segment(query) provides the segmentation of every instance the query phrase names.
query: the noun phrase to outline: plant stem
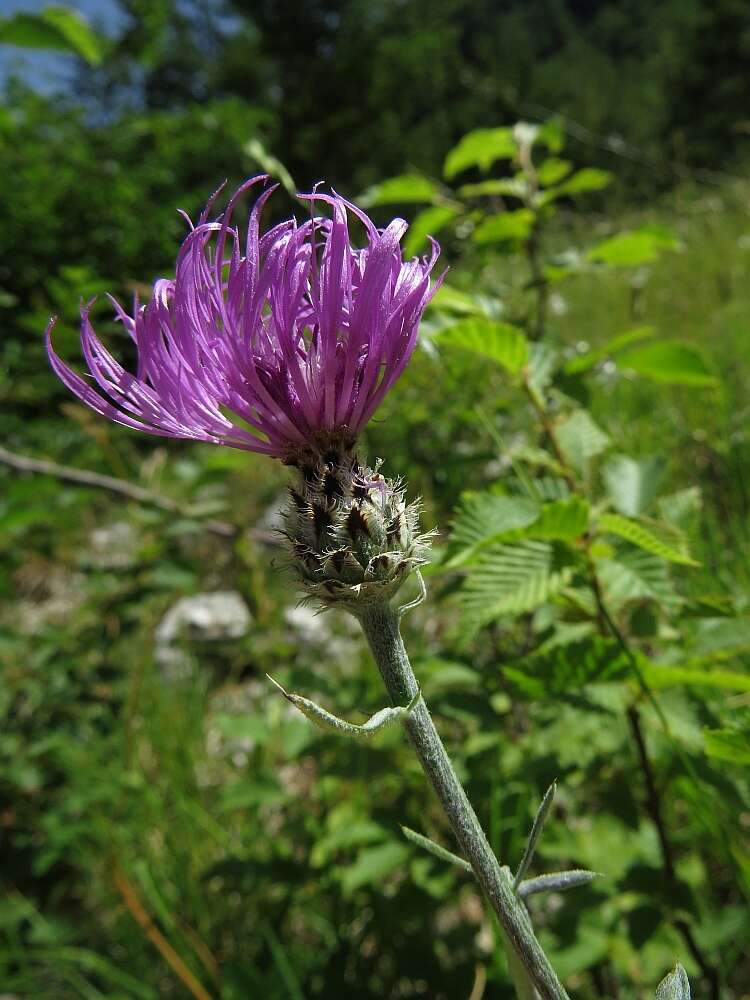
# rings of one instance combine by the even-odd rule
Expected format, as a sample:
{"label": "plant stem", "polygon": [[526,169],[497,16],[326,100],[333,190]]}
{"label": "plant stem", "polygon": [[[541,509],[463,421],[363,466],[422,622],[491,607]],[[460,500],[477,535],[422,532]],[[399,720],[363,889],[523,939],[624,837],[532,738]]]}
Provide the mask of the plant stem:
{"label": "plant stem", "polygon": [[[501,867],[493,852],[454,769],[424,701],[420,699],[404,723],[411,743],[427,776],[438,796],[456,837],[485,895],[497,916],[509,946],[542,1000],[567,1000],[568,996],[536,938],[524,904],[513,891],[511,873],[507,867]],[[387,602],[370,604],[358,616],[391,699],[395,705],[407,705],[420,691],[400,634],[399,615]]]}

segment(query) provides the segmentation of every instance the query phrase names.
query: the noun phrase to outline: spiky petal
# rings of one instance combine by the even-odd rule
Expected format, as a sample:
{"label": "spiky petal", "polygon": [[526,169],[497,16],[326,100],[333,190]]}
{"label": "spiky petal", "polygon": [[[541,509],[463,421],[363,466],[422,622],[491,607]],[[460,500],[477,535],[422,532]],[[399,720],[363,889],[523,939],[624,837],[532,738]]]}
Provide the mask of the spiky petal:
{"label": "spiky petal", "polygon": [[[59,358],[50,342],[54,318],[47,329],[47,346],[52,367],[68,388],[93,410],[118,423],[162,436],[200,440],[268,454],[298,465],[301,456],[330,444],[350,446],[404,369],[415,347],[420,319],[438,284],[429,281],[439,249],[434,242],[430,258],[403,261],[399,243],[408,226],[398,218],[379,231],[364,213],[338,195],[305,194],[314,211],[322,205],[331,217],[314,216],[301,224],[290,218],[260,235],[260,214],[273,188],[264,190],[250,211],[245,235],[231,222],[237,202],[246,190],[266,179],[263,175],[249,179],[236,191],[220,219],[208,222],[213,197],[180,248],[174,279],[157,281],[145,307],[135,301],[132,317],[113,299],[115,314],[137,346],[138,372],[128,373],[97,337],[90,320],[91,302],[81,310],[81,347],[93,382],[84,379]],[[350,242],[349,221],[352,215],[363,225],[367,244],[358,250]]]}

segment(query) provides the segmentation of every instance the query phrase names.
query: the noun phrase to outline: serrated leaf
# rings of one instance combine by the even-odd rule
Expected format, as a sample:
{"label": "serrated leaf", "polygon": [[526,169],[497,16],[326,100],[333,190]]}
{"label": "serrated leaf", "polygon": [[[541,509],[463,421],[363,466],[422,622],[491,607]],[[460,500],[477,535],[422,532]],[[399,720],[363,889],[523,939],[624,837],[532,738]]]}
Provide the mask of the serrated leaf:
{"label": "serrated leaf", "polygon": [[673,972],[664,978],[658,987],[655,996],[655,1000],[691,1000],[691,994],[689,982],[687,975],[683,967],[678,963]]}
{"label": "serrated leaf", "polygon": [[699,565],[688,553],[686,539],[678,529],[665,523],[643,518],[637,520],[617,514],[602,514],[598,520],[598,528],[600,532],[613,534],[668,561],[684,565],[694,566]]}
{"label": "serrated leaf", "polygon": [[750,764],[750,731],[741,731],[737,729],[703,729],[704,743],[704,748],[707,755],[722,760],[739,764]]}
{"label": "serrated leaf", "polygon": [[483,219],[474,231],[473,236],[474,241],[481,245],[511,241],[525,241],[530,235],[534,226],[535,216],[532,210],[525,208],[520,208],[513,211],[509,211],[489,216]]}
{"label": "serrated leaf", "polygon": [[697,349],[678,340],[661,340],[623,353],[617,359],[618,366],[622,369],[629,369],[638,374],[664,384],[681,385],[710,388],[717,386],[719,381]]}
{"label": "serrated leaf", "polygon": [[482,317],[473,317],[464,319],[442,330],[436,339],[441,344],[477,353],[498,363],[510,374],[517,375],[528,361],[529,347],[528,342],[522,330],[510,324]]}
{"label": "serrated leaf", "polygon": [[547,652],[529,657],[521,664],[504,667],[503,672],[525,696],[536,699],[555,697],[572,692],[578,694],[587,684],[610,682],[627,678],[631,672],[631,666],[627,656],[615,641],[594,635],[562,646],[556,646]]}
{"label": "serrated leaf", "polygon": [[411,223],[404,242],[404,253],[406,257],[410,257],[422,251],[428,244],[428,237],[436,235],[458,216],[462,211],[459,206],[447,205],[435,205],[427,208],[417,214]]}
{"label": "serrated leaf", "polygon": [[609,496],[614,506],[619,513],[632,517],[637,516],[647,509],[658,491],[663,475],[664,463],[660,457],[652,456],[636,459],[623,455],[616,455],[611,457],[602,470],[603,479]]}
{"label": "serrated leaf", "polygon": [[700,512],[702,505],[702,499],[700,488],[695,485],[658,499],[658,508],[662,519],[683,530],[689,526],[695,516]]}
{"label": "serrated leaf", "polygon": [[539,505],[526,498],[505,496],[488,493],[480,493],[468,497],[462,502],[452,526],[450,550],[454,554],[447,560],[446,565],[452,567],[464,564],[490,539],[497,540],[504,534],[515,532],[528,526],[538,518],[540,510]]}
{"label": "serrated leaf", "polygon": [[550,383],[558,363],[558,353],[555,348],[543,341],[538,341],[531,345],[527,370],[527,384],[538,399],[543,400],[544,391]]}
{"label": "serrated leaf", "polygon": [[674,604],[677,599],[669,572],[668,564],[662,559],[648,551],[636,549],[624,552],[615,559],[604,558],[597,561],[596,566],[599,581],[604,591],[607,604],[617,607],[632,601],[653,600],[665,605]]}
{"label": "serrated leaf", "polygon": [[0,20],[0,42],[24,47],[68,51],[79,56],[92,65],[100,65],[104,54],[104,39],[94,31],[86,20],[79,12],[60,6],[51,6],[36,14],[18,13],[13,16]]}
{"label": "serrated leaf", "polygon": [[342,886],[345,891],[350,893],[363,886],[377,883],[405,862],[409,855],[408,848],[403,844],[391,841],[387,843],[368,848],[360,852],[355,862],[343,870],[341,878]]}
{"label": "serrated leaf", "polygon": [[583,354],[570,359],[566,364],[564,369],[567,374],[577,374],[591,369],[604,360],[614,356],[624,348],[653,336],[656,331],[654,327],[649,325],[645,325],[624,332],[612,338],[598,348],[592,349]]}
{"label": "serrated leaf", "polygon": [[634,267],[653,262],[663,250],[676,248],[679,244],[673,233],[664,227],[648,226],[640,229],[622,233],[601,242],[589,250],[587,254],[589,260],[617,267]]}
{"label": "serrated leaf", "polygon": [[610,443],[610,438],[595,422],[587,410],[577,410],[569,417],[556,426],[556,436],[561,449],[569,463],[578,471],[584,471],[589,461],[606,450]]}
{"label": "serrated leaf", "polygon": [[545,603],[569,582],[573,574],[572,558],[565,550],[548,542],[524,541],[514,545],[504,544],[489,547],[484,551],[476,567],[472,569],[460,593],[462,606],[474,624],[480,624],[506,614],[517,614],[534,609]]}
{"label": "serrated leaf", "polygon": [[419,203],[433,203],[441,193],[438,185],[427,177],[417,173],[397,175],[387,179],[370,187],[360,195],[358,201],[361,206],[369,208],[374,206],[385,205]]}
{"label": "serrated leaf", "polygon": [[589,505],[587,499],[577,496],[572,496],[566,499],[560,499],[544,505],[538,518],[526,530],[527,536],[535,539],[569,541],[574,541],[586,532],[588,526],[589,512]]}
{"label": "serrated leaf", "polygon": [[490,129],[479,129],[466,134],[454,148],[449,151],[444,162],[444,175],[448,181],[467,168],[476,167],[485,172],[499,159],[513,159],[517,151],[517,144],[511,128],[501,127]]}

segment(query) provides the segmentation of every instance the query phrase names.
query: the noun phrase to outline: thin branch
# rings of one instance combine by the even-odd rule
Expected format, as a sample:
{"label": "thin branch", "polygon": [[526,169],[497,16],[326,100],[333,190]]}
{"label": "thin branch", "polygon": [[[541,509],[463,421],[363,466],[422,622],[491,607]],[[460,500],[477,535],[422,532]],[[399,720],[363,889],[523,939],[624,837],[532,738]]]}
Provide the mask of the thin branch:
{"label": "thin branch", "polygon": [[[23,473],[48,475],[61,480],[101,489],[116,493],[136,502],[188,517],[193,516],[190,509],[167,497],[124,480],[87,470],[62,465],[46,460],[34,458],[12,452],[0,446],[0,463]],[[226,538],[234,537],[238,532],[237,526],[220,520],[209,519],[203,522],[208,531]]]}

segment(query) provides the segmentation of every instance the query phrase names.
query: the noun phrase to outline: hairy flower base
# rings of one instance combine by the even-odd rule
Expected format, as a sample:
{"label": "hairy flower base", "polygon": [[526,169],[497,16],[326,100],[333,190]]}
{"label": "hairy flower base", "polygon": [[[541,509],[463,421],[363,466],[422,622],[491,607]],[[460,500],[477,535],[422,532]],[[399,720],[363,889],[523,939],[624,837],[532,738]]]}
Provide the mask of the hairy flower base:
{"label": "hairy flower base", "polygon": [[291,547],[294,567],[308,595],[317,599],[325,606],[341,607],[355,614],[370,603],[391,599],[412,571],[425,563],[430,536],[419,533],[419,502],[406,503],[404,490],[399,482],[385,479],[377,470],[362,466],[354,453],[333,447],[316,457],[309,451],[298,464],[299,484],[291,489],[284,533]]}

